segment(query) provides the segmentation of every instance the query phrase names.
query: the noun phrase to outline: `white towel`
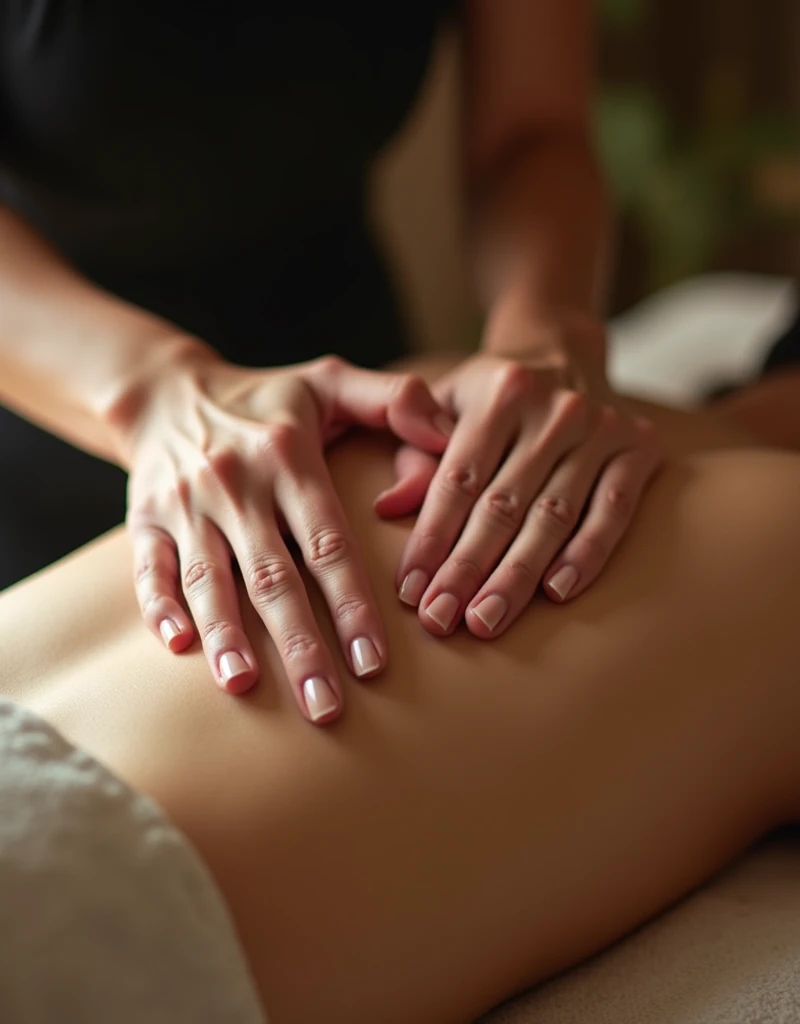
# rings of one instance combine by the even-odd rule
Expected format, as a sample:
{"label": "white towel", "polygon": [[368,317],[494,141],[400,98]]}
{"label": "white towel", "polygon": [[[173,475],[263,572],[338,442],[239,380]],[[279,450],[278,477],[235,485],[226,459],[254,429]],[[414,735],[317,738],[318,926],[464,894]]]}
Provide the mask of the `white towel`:
{"label": "white towel", "polygon": [[149,799],[137,794],[30,712],[0,699],[0,1019],[9,1024],[266,1024],[229,916],[208,871],[186,841]]}

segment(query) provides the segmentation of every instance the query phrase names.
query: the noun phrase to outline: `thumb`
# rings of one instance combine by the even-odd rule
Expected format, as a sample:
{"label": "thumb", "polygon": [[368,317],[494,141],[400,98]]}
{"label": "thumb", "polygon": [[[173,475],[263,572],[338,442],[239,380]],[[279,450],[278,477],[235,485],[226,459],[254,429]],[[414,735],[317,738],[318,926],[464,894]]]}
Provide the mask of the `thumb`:
{"label": "thumb", "polygon": [[382,518],[397,518],[413,514],[420,508],[437,469],[439,460],[426,452],[410,446],[404,446],[398,450],[395,459],[396,481],[391,487],[379,494],[374,503],[375,510]]}
{"label": "thumb", "polygon": [[301,372],[316,394],[322,405],[326,432],[339,423],[356,424],[375,429],[389,429],[400,439],[426,451],[442,453],[454,426],[452,419],[439,404],[422,378],[414,374],[366,370],[334,357],[327,357],[306,365]]}

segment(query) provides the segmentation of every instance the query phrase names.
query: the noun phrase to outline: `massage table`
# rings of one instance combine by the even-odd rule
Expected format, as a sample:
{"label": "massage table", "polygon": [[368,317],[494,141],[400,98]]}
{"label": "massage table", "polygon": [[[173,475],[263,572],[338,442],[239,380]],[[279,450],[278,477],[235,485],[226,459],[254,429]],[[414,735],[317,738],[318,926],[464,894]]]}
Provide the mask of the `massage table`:
{"label": "massage table", "polygon": [[[787,829],[768,838],[692,895],[610,949],[485,1016],[479,1024],[798,1024],[800,1020],[800,829]],[[797,299],[791,281],[738,275],[715,275],[692,280],[657,295],[631,310],[612,325],[610,375],[617,388],[680,407],[692,407],[718,386],[743,382],[757,373],[771,341],[779,334],[795,311]]]}

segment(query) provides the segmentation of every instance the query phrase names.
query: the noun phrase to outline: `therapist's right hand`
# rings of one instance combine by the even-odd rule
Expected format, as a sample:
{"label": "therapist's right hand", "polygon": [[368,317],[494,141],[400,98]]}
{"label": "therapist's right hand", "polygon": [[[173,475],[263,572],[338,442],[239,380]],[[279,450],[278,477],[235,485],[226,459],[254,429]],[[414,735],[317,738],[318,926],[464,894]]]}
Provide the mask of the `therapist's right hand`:
{"label": "therapist's right hand", "polygon": [[451,424],[419,377],[362,370],[332,356],[278,370],[249,369],[229,364],[207,351],[174,362],[146,389],[120,445],[130,472],[127,523],[133,545],[136,595],[146,624],[174,652],[190,645],[196,628],[215,681],[229,693],[242,693],[257,680],[257,662],[242,625],[232,562],[237,561],[249,597],[275,644],[302,713],[312,722],[325,723],[339,716],[344,695],[334,662],[318,627],[301,577],[281,533],[287,525],[327,602],[347,663],[356,677],[372,677],[386,665],[388,644],[360,555],[327,470],[323,447],[353,424],[392,431],[400,439],[434,453],[443,452]]}

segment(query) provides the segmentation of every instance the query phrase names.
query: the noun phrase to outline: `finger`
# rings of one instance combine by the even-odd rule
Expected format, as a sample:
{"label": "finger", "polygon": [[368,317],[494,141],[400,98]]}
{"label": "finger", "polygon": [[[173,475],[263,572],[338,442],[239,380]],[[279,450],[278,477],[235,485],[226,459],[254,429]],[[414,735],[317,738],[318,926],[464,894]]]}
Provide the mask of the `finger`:
{"label": "finger", "polygon": [[386,518],[397,518],[413,514],[420,508],[440,461],[428,453],[409,446],[403,446],[398,451],[395,457],[396,482],[376,497],[374,507],[379,515]]}
{"label": "finger", "polygon": [[[515,417],[512,409],[503,409],[491,415],[465,415],[459,422],[430,485],[417,521],[401,557],[396,578],[400,599],[411,606],[417,606],[435,574],[450,553],[477,499],[494,473],[508,446],[515,428]],[[442,629],[451,603],[440,602],[430,612]]]}
{"label": "finger", "polygon": [[157,526],[128,527],[132,542],[135,591],[142,616],[149,629],[173,652],[179,652],[189,646],[193,638],[192,624],[179,599],[178,582],[178,562],[175,544],[166,532]]}
{"label": "finger", "polygon": [[575,450],[561,463],[536,497],[528,511],[521,529],[497,567],[469,604],[465,617],[468,628],[477,636],[485,638],[500,635],[529,604],[548,566],[574,532],[593,487],[609,457],[608,443],[596,435],[591,441]]}
{"label": "finger", "polygon": [[275,493],[306,564],[325,597],[345,657],[354,675],[360,678],[374,677],[386,664],[387,646],[378,610],[361,557],[329,475],[322,450],[299,439],[293,448],[282,453],[283,469],[276,477]]}
{"label": "finger", "polygon": [[222,689],[231,694],[243,693],[255,683],[258,672],[257,662],[243,628],[228,546],[216,526],[204,517],[186,519],[178,540],[183,592],[200,636],[205,654],[215,680]]}
{"label": "finger", "polygon": [[258,613],[275,645],[291,688],[302,714],[314,724],[325,724],[337,718],[343,708],[343,694],[332,659],[320,632],[300,574],[274,522],[269,522],[261,515],[252,514],[243,518],[229,534],[251,602]]}
{"label": "finger", "polygon": [[573,436],[566,431],[547,430],[538,436],[529,431],[524,434],[475,504],[464,528],[453,549],[435,574],[423,597],[420,607],[422,624],[434,633],[441,635],[451,632],[458,623],[468,603],[487,579],[519,532],[534,498],[574,442]]}
{"label": "finger", "polygon": [[[424,520],[427,508],[434,500],[436,480],[432,485],[416,527],[431,548],[440,548],[431,559],[436,574],[428,587],[424,587],[426,566],[415,565],[418,556],[412,553],[400,570],[405,573],[401,596],[412,602],[420,587],[425,590],[421,622],[434,633],[446,633],[456,626],[467,603],[495,565],[498,558],[512,540],[533,497],[566,453],[580,444],[586,432],[587,410],[584,395],[565,392],[556,398],[545,412],[546,419],[535,409],[526,409],[526,427],[487,490],[480,486],[481,497],[474,505],[455,549],[443,551],[444,546],[453,539],[448,527],[461,529],[462,524],[450,512],[442,512],[440,520],[430,525]],[[503,409],[496,407],[475,433],[475,445],[492,434],[492,427],[503,423]],[[461,423],[442,461],[442,466],[458,452]],[[413,533],[409,546],[415,541]]]}
{"label": "finger", "polygon": [[302,369],[303,374],[312,385],[323,406],[323,413],[326,423],[344,420],[375,429],[390,429],[401,439],[417,447],[436,453],[443,451],[454,426],[452,419],[437,403],[424,381],[417,374],[384,372],[361,369],[335,357],[325,357]]}
{"label": "finger", "polygon": [[598,482],[586,517],[575,535],[547,571],[547,581],[544,589],[548,597],[560,602],[577,596],[588,588],[602,572],[626,532],[639,505],[644,489],[654,474],[659,459],[653,451],[637,449],[623,453],[612,460]]}

